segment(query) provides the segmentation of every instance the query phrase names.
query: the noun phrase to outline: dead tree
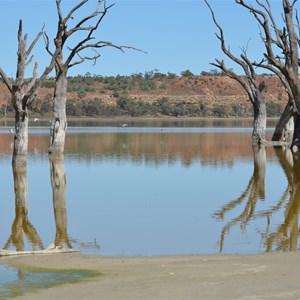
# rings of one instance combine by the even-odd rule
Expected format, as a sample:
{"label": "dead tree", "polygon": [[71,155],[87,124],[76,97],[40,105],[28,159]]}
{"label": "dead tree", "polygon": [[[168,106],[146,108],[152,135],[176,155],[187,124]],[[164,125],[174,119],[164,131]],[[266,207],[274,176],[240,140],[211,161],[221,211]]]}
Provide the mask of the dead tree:
{"label": "dead tree", "polygon": [[[66,104],[66,96],[68,79],[67,78],[68,70],[71,68],[88,60],[95,62],[100,56],[99,49],[106,47],[112,47],[122,51],[126,48],[138,50],[132,47],[115,45],[110,42],[100,40],[96,41],[94,35],[108,11],[114,5],[106,6],[106,2],[102,0],[98,0],[95,10],[91,14],[84,17],[76,23],[72,26],[71,22],[74,24],[75,14],[90,0],[82,0],[67,13],[64,18],[61,8],[61,0],[56,0],[57,11],[58,15],[58,27],[56,36],[54,40],[55,48],[58,54],[55,67],[56,75],[56,81],[53,100],[53,115],[51,125],[49,153],[63,153],[64,149],[66,129],[67,129]],[[66,42],[73,38],[79,40],[74,46],[67,46]],[[54,56],[49,47],[49,37],[45,35],[47,43],[46,49],[51,56]],[[86,52],[92,50],[92,54]],[[93,25],[86,24],[93,22]],[[103,3],[103,11],[101,9]]]}
{"label": "dead tree", "polygon": [[[255,63],[255,65],[272,71],[279,77],[284,84],[289,95],[290,101],[288,105],[293,107],[293,113],[295,117],[295,130],[293,138],[293,144],[299,147],[300,141],[300,120],[299,116],[300,106],[300,84],[298,76],[299,68],[298,48],[299,44],[299,37],[296,32],[299,28],[298,17],[294,15],[294,7],[297,1],[282,0],[283,11],[282,16],[284,23],[283,29],[279,29],[272,12],[272,8],[269,0],[259,1],[261,0],[256,0],[257,8],[252,5],[247,3],[243,0],[236,0],[236,3],[249,10],[253,15],[259,24],[261,31],[261,37],[265,47],[264,58],[261,62]],[[288,108],[288,115],[292,114]],[[285,121],[289,118],[287,117]]]}
{"label": "dead tree", "polygon": [[255,72],[253,64],[248,58],[247,55],[246,50],[243,50],[239,58],[233,54],[225,44],[225,40],[223,31],[222,27],[218,23],[214,13],[210,5],[207,0],[205,1],[211,13],[214,22],[216,26],[219,30],[219,34],[216,34],[217,38],[219,39],[221,44],[221,48],[224,54],[228,57],[235,63],[242,67],[242,68],[246,76],[240,76],[231,70],[226,67],[224,61],[216,59],[216,62],[211,64],[222,70],[226,75],[235,80],[241,85],[247,94],[253,108],[254,120],[252,136],[252,141],[255,143],[260,143],[265,140],[266,123],[267,121],[265,94],[265,83],[259,80]]}
{"label": "dead tree", "polygon": [[31,62],[34,56],[30,56],[31,52],[41,36],[42,32],[39,33],[29,47],[27,48],[28,35],[26,33],[23,37],[22,25],[22,21],[20,19],[18,33],[18,51],[17,53],[18,57],[16,77],[15,80],[11,80],[0,67],[0,74],[11,95],[12,105],[15,111],[15,131],[13,155],[12,163],[26,163],[26,159],[28,144],[28,109],[37,96],[38,92],[47,76],[54,67],[55,57],[55,52],[50,64],[45,69],[41,76],[38,78],[37,70],[38,68],[38,63],[34,63],[33,75],[30,80],[25,80],[25,74],[26,68]]}

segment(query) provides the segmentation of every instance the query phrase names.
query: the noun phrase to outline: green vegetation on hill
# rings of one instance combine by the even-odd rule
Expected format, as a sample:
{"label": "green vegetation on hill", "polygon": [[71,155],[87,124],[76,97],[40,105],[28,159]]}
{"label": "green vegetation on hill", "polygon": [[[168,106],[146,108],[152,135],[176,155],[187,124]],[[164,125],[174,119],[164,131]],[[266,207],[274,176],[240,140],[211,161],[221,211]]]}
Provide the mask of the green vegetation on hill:
{"label": "green vegetation on hill", "polygon": [[[128,116],[136,117],[145,116],[208,117],[247,117],[252,116],[251,107],[240,89],[239,85],[228,84],[228,78],[222,73],[215,70],[208,72],[203,72],[198,77],[188,70],[181,72],[181,76],[171,73],[164,74],[155,70],[149,72],[134,74],[130,76],[101,76],[88,74],[69,77],[68,86],[67,115],[72,116],[105,117]],[[44,92],[40,93],[39,97],[30,107],[32,113],[36,115],[47,115],[51,110],[54,80],[50,78],[44,84]],[[273,84],[273,99],[267,99],[267,110],[270,117],[279,116],[283,106],[283,96],[280,84]],[[1,111],[9,113],[13,111],[10,105],[6,105]]]}

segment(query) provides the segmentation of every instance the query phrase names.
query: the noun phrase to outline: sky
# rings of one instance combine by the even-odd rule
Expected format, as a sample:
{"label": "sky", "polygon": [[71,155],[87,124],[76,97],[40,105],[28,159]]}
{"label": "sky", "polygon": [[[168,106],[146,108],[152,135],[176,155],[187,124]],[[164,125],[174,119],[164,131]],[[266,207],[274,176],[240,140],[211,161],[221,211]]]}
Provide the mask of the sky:
{"label": "sky", "polygon": [[[95,66],[89,61],[70,69],[68,74],[72,76],[79,74],[83,75],[88,72],[92,74],[105,76],[128,75],[156,70],[163,73],[171,72],[179,75],[183,70],[189,70],[198,76],[202,71],[209,71],[216,68],[209,64],[217,58],[221,59],[226,58],[220,49],[220,44],[215,35],[217,31],[204,0],[107,0],[107,5],[114,4],[103,21],[96,35],[96,39],[112,42],[117,45],[124,45],[134,47],[144,51],[125,50],[125,54],[115,48],[106,48],[101,51],[101,56]],[[57,27],[57,17],[55,0],[0,0],[0,17],[1,23],[0,30],[1,48],[0,65],[9,77],[15,77],[17,58],[17,40],[18,23],[21,18],[23,22],[23,32],[28,34],[30,43],[44,26],[50,40],[54,38]],[[232,0],[209,0],[214,10],[219,23],[223,28],[227,45],[235,55],[239,55],[246,46],[248,55],[251,59],[260,60],[263,47],[259,34],[258,26],[251,14]],[[40,39],[33,52],[34,56],[33,61],[38,61],[40,73],[51,58],[45,51],[43,39]],[[79,19],[91,13],[95,7],[97,0],[90,0],[75,16]],[[61,6],[65,14],[80,0],[61,0]],[[271,0],[275,16],[280,21],[281,1]],[[224,59],[228,67],[233,69],[238,73],[242,72],[231,60]],[[30,65],[27,76],[31,77]]]}

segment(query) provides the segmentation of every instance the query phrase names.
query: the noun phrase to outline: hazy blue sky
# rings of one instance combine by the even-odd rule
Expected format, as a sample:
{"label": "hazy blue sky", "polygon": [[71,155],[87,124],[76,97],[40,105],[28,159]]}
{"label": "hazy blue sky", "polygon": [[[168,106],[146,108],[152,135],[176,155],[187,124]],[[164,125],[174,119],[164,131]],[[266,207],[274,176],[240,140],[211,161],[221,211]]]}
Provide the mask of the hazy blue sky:
{"label": "hazy blue sky", "polygon": [[[90,73],[101,75],[127,75],[156,69],[164,73],[171,72],[179,74],[184,70],[188,69],[197,74],[215,68],[208,63],[224,56],[220,50],[219,42],[215,36],[216,28],[212,22],[210,14],[203,0],[186,0],[182,1],[174,0],[107,0],[108,5],[115,2],[115,6],[111,8],[98,33],[98,39],[110,41],[118,45],[129,45],[147,51],[147,54],[129,50],[123,53],[110,47],[102,51],[102,55],[96,66],[92,66],[91,62],[87,62],[70,70],[69,75]],[[0,64],[9,76],[15,76],[16,62],[18,20],[22,18],[24,33],[29,33],[30,42],[44,25],[50,37],[54,36],[57,20],[55,0],[0,0],[0,18],[1,22],[0,37],[2,42]],[[241,7],[235,4],[235,0],[210,0],[220,24],[224,27],[227,44],[234,53],[239,54],[241,48],[248,44],[248,53],[250,57],[258,60],[261,56],[262,48],[258,33],[258,27],[251,14]],[[39,62],[41,71],[43,65],[49,61],[49,57],[43,47],[42,38],[35,50],[35,60]],[[276,17],[280,20],[281,1],[277,0],[271,0]],[[62,6],[66,11],[80,1],[74,0],[62,0]],[[92,11],[95,6],[96,0],[90,0],[90,5],[86,5],[81,16],[86,15]],[[234,64],[228,62],[228,67],[236,68]]]}

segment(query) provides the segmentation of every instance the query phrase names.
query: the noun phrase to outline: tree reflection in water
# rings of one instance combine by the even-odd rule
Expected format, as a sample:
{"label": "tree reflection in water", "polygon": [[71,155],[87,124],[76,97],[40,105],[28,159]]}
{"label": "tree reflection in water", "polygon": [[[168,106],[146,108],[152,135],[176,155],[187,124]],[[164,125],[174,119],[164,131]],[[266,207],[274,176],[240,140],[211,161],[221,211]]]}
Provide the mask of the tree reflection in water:
{"label": "tree reflection in water", "polygon": [[[254,168],[253,174],[245,190],[241,196],[223,206],[222,209],[214,213],[213,217],[223,222],[225,215],[237,208],[238,206],[242,206],[242,210],[237,216],[233,218],[222,228],[219,243],[219,251],[222,253],[226,235],[234,225],[239,225],[242,231],[246,231],[248,223],[252,220],[256,220],[259,218],[266,218],[267,222],[264,232],[260,232],[265,251],[269,252],[274,250],[279,251],[292,251],[297,250],[299,231],[298,221],[300,208],[300,157],[292,153],[290,149],[285,147],[276,147],[274,149],[288,182],[288,186],[276,204],[268,209],[261,211],[256,211],[258,200],[265,200],[265,186],[266,162],[266,151],[265,146],[253,146]],[[277,225],[275,230],[271,231],[271,218],[273,214],[284,208],[284,220],[281,225]]]}
{"label": "tree reflection in water", "polygon": [[[300,204],[300,159],[299,155],[293,154],[290,149],[279,148],[275,150],[281,166],[288,181],[288,186],[286,192],[276,207],[285,206],[284,216],[284,222],[278,226],[276,231],[268,233],[266,240],[266,251],[270,251],[274,250],[279,251],[293,251],[297,250],[299,230],[298,224]],[[286,198],[286,202],[282,200]]]}
{"label": "tree reflection in water", "polygon": [[49,155],[50,167],[51,182],[53,194],[53,204],[55,220],[56,228],[56,232],[55,239],[54,243],[55,247],[63,247],[64,242],[68,249],[73,249],[67,232],[67,218],[66,195],[66,183],[67,185],[64,160],[64,156],[61,154],[59,155]]}
{"label": "tree reflection in water", "polygon": [[34,227],[29,220],[28,215],[28,188],[27,167],[27,163],[14,163],[12,167],[13,171],[14,184],[15,196],[15,217],[12,225],[11,234],[3,248],[4,250],[8,250],[11,246],[15,247],[16,251],[25,251],[25,243],[24,238],[26,237],[31,245],[33,251],[45,249],[37,231]]}
{"label": "tree reflection in water", "polygon": [[241,196],[225,205],[222,209],[216,212],[213,216],[219,220],[224,220],[225,214],[234,209],[245,202],[245,206],[240,214],[225,225],[222,230],[220,240],[220,247],[219,251],[222,252],[224,243],[225,235],[230,229],[230,228],[239,223],[242,229],[244,230],[251,219],[253,217],[258,199],[265,199],[265,186],[264,179],[265,181],[266,161],[266,150],[264,146],[260,146],[253,144],[254,169],[253,174],[245,190]]}
{"label": "tree reflection in water", "polygon": [[[11,234],[3,248],[3,250],[8,250],[13,246],[16,251],[28,251],[25,247],[25,237],[30,244],[33,251],[45,250],[43,243],[37,231],[29,220],[28,213],[28,188],[27,167],[27,163],[14,163],[12,167],[13,171],[15,198],[15,217],[12,225]],[[56,229],[56,233],[54,243],[54,248],[62,248],[65,244],[68,250],[73,249],[67,232],[67,218],[66,195],[66,175],[63,155],[49,155],[50,167],[50,171],[53,199],[53,206]],[[49,249],[53,248],[50,245]]]}

